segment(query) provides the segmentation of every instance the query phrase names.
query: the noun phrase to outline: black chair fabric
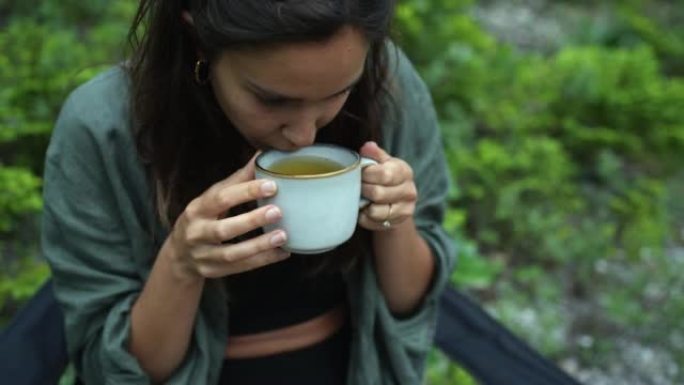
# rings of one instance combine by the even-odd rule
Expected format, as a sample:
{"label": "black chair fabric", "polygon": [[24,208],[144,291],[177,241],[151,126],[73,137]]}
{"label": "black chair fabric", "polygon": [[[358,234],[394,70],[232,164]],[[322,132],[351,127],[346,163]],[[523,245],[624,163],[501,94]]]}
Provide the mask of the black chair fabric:
{"label": "black chair fabric", "polygon": [[68,363],[63,328],[63,315],[54,297],[51,281],[47,281],[14,318],[7,328],[0,333],[0,383],[16,385],[48,385],[57,384]]}
{"label": "black chair fabric", "polygon": [[[446,355],[463,366],[484,385],[578,385],[579,383],[531,348],[485,312],[481,307],[453,288],[448,288],[442,296],[435,343]],[[15,317],[7,328],[0,333],[0,383],[16,385],[56,385],[68,363],[63,330],[63,317],[54,297],[51,282],[47,281],[42,287]]]}
{"label": "black chair fabric", "polygon": [[463,294],[452,288],[447,288],[440,299],[440,306],[435,343],[449,358],[462,366],[482,384],[487,385],[578,385],[580,384],[550,361],[543,357],[514,335],[505,327],[489,315],[483,308]]}

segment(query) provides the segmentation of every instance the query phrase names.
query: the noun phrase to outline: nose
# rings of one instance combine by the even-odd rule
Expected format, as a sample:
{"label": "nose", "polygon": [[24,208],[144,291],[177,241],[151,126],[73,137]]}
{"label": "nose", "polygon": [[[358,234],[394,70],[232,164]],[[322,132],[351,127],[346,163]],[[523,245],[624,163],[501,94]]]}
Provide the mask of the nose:
{"label": "nose", "polygon": [[308,125],[304,126],[285,126],[283,129],[283,133],[287,140],[297,147],[302,147],[310,145],[314,143],[316,135],[317,130],[315,125]]}
{"label": "nose", "polygon": [[284,125],[282,128],[282,133],[288,141],[297,147],[302,147],[310,145],[314,143],[319,125],[318,126],[319,119],[317,114],[313,113],[302,113],[298,118],[293,120],[289,123]]}

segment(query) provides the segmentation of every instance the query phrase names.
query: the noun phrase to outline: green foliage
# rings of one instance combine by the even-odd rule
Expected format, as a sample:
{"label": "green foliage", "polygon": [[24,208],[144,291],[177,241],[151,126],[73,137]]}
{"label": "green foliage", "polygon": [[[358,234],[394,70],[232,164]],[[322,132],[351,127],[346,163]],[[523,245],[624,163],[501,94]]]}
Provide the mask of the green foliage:
{"label": "green foliage", "polygon": [[61,378],[60,377],[59,385],[71,385],[75,383],[76,377],[75,370],[74,366],[71,364],[67,366],[67,367]]}
{"label": "green foliage", "polygon": [[[50,133],[60,107],[69,91],[101,70],[123,58],[123,43],[136,3],[132,1],[111,2],[102,0],[85,2],[69,1],[32,1],[2,0],[0,4],[0,23],[4,26],[0,33],[0,272],[0,322],[6,318],[39,287],[48,275],[48,268],[38,257],[39,230],[37,220],[42,205],[40,189],[43,159]],[[6,18],[3,10],[12,10]]]}
{"label": "green foliage", "polygon": [[609,2],[614,10],[603,23],[588,23],[582,28],[570,39],[571,43],[583,45],[593,45],[615,47],[632,47],[640,45],[647,45],[651,47],[659,58],[661,66],[665,73],[676,75],[684,75],[684,24],[684,8],[679,1],[670,2],[661,0],[614,0]]}
{"label": "green foliage", "polygon": [[40,210],[42,203],[38,190],[40,186],[40,180],[25,169],[21,168],[8,168],[0,166],[0,184],[3,188],[0,192],[0,233],[6,233],[14,230],[14,226],[21,216],[27,213],[34,213]]}
{"label": "green foliage", "polygon": [[[548,54],[524,52],[501,43],[479,25],[473,15],[474,0],[402,0],[397,7],[394,36],[414,62],[431,89],[440,117],[455,186],[445,224],[459,246],[459,263],[451,281],[460,288],[480,295],[490,311],[539,349],[556,359],[573,356],[593,365],[605,365],[613,354],[612,337],[627,335],[657,345],[666,345],[684,361],[684,350],[671,341],[681,341],[679,322],[684,316],[684,255],[670,253],[667,246],[684,244],[684,170],[684,7],[657,0],[615,0],[604,3],[612,12],[604,23],[589,23],[568,40],[571,44]],[[126,31],[138,2],[132,1],[0,0],[0,155],[0,322],[5,321],[49,273],[37,257],[37,216],[41,210],[40,179],[45,148],[59,107],[70,90],[107,66],[122,60]],[[429,358],[428,379],[431,384],[473,384],[477,382],[435,350]],[[578,347],[573,338],[579,335],[593,335],[594,344]]]}
{"label": "green foliage", "polygon": [[[30,17],[19,13],[9,20],[7,28],[0,33],[0,150],[0,161],[27,167],[37,175],[41,174],[42,158],[52,126],[64,98],[73,88],[104,68],[123,58],[123,45],[127,23],[122,20],[130,18],[133,2],[116,2],[98,17],[111,20],[107,23],[97,24],[84,32],[82,25],[67,23],[56,15],[69,12],[70,7],[64,7],[61,2],[47,1],[37,7],[38,12]],[[94,3],[92,9],[79,3],[72,10],[78,9],[75,15],[90,9],[95,15],[99,10]],[[50,13],[44,9],[60,8],[61,12]],[[98,19],[88,19],[89,23]]]}
{"label": "green foliage", "polygon": [[[548,271],[538,266],[525,266],[513,270],[511,279],[500,281],[496,287],[497,293],[502,299],[488,308],[494,316],[512,329],[528,343],[550,358],[560,358],[566,355],[568,350],[567,341],[568,325],[567,320],[569,315],[564,303],[561,299],[563,288]],[[534,295],[529,294],[534,288]]]}
{"label": "green foliage", "polygon": [[450,361],[444,354],[437,350],[433,349],[428,358],[428,367],[426,375],[426,383],[429,385],[477,385],[478,383],[467,371],[456,363]]}
{"label": "green foliage", "polygon": [[[46,265],[33,259],[26,258],[14,264],[8,269],[3,270],[0,274],[0,309],[8,308],[16,310],[19,305],[30,298],[35,292],[37,288],[41,286],[49,275],[49,270]],[[0,326],[4,325],[8,320],[7,315],[0,315]]]}
{"label": "green foliage", "polygon": [[[432,92],[442,123],[449,162],[457,185],[446,222],[460,247],[460,259],[452,280],[457,286],[470,289],[491,300],[490,308],[497,316],[544,352],[558,358],[575,353],[573,336],[600,333],[581,356],[597,366],[610,359],[610,332],[660,344],[669,344],[684,308],[676,296],[667,296],[665,287],[681,282],[682,267],[669,255],[666,247],[681,238],[684,215],[673,210],[683,190],[673,190],[670,181],[681,176],[684,159],[684,79],[672,75],[680,73],[684,33],[678,23],[667,25],[648,11],[656,2],[615,2],[616,16],[602,34],[577,34],[576,43],[549,55],[523,52],[498,42],[472,22],[468,6],[473,2],[405,1],[397,16],[402,46],[417,63]],[[590,309],[590,316],[577,309],[577,302]],[[667,315],[651,309],[668,304]]]}
{"label": "green foliage", "polygon": [[35,243],[30,241],[22,232],[38,229],[34,221],[30,221],[29,217],[38,213],[42,206],[42,202],[39,190],[41,180],[24,168],[12,167],[3,167],[0,163],[0,303],[0,325],[4,320],[5,316],[1,310],[8,309],[7,313],[11,314],[11,308],[29,298],[35,290],[47,276],[47,269],[45,265],[38,263],[33,257],[37,250]]}

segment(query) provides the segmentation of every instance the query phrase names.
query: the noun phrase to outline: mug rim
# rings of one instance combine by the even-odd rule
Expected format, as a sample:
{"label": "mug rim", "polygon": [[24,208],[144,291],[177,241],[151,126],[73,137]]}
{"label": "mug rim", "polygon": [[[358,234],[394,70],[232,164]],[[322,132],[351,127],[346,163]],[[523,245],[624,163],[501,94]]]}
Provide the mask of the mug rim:
{"label": "mug rim", "polygon": [[[361,162],[361,156],[356,152],[347,148],[338,145],[325,143],[317,143],[312,145],[303,147],[299,149],[290,152],[273,149],[267,150],[258,155],[255,161],[255,168],[268,175],[275,177],[287,179],[320,179],[334,176],[346,173],[356,168]],[[350,165],[338,170],[331,172],[318,174],[304,175],[292,175],[274,172],[267,169],[259,164],[260,160],[271,151],[275,151],[287,154],[290,154],[309,147],[328,147],[337,150],[343,150],[355,157],[355,161]]]}

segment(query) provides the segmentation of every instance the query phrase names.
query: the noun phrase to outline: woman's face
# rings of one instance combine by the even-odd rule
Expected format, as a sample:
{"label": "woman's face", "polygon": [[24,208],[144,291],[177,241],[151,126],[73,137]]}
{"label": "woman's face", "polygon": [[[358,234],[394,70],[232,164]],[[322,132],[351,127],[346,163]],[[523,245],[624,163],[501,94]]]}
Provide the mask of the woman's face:
{"label": "woman's face", "polygon": [[347,99],[352,88],[362,75],[368,50],[368,43],[360,31],[351,27],[344,27],[328,40],[320,42],[291,43],[245,50],[229,50],[224,52],[212,63],[210,80],[218,103],[232,123],[251,145],[258,149],[273,148],[284,150],[292,150],[314,143],[317,131],[331,121],[339,112]]}

